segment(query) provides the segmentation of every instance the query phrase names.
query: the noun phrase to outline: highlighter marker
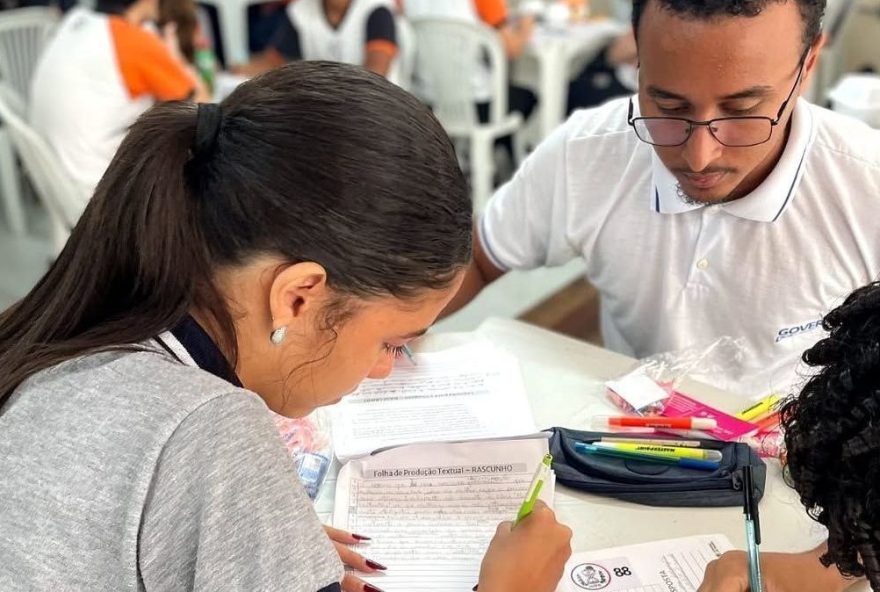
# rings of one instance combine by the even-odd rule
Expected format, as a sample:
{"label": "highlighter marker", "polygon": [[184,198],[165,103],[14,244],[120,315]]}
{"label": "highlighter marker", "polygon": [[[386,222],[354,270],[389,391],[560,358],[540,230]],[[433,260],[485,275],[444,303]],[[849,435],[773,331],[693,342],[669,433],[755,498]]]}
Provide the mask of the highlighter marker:
{"label": "highlighter marker", "polygon": [[592,419],[593,429],[610,429],[645,428],[691,430],[712,430],[717,428],[717,421],[711,418],[691,417],[668,417],[652,416],[646,417],[624,416],[597,416]]}

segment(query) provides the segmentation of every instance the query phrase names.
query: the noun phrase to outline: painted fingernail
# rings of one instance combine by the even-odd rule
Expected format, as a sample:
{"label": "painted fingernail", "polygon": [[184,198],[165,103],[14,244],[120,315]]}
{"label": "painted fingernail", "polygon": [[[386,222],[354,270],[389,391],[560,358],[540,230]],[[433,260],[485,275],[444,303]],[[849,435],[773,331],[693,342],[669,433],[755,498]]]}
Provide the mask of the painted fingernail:
{"label": "painted fingernail", "polygon": [[364,592],[384,592],[383,590],[371,584],[367,583],[365,583],[363,588]]}
{"label": "painted fingernail", "polygon": [[372,540],[371,537],[366,536],[358,534],[352,533],[352,537],[359,541],[367,541]]}
{"label": "painted fingernail", "polygon": [[366,559],[366,565],[371,568],[373,569],[380,570],[385,570],[388,568],[387,567],[372,560],[368,559]]}

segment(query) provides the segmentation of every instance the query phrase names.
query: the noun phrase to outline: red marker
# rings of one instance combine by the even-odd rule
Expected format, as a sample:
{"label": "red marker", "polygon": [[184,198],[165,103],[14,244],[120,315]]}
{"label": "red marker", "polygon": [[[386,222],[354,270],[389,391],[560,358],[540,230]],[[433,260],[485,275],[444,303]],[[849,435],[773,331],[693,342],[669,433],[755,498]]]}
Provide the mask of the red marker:
{"label": "red marker", "polygon": [[717,428],[717,420],[708,418],[688,417],[648,417],[626,416],[597,416],[592,419],[593,428],[600,429],[643,428],[689,430],[711,430]]}

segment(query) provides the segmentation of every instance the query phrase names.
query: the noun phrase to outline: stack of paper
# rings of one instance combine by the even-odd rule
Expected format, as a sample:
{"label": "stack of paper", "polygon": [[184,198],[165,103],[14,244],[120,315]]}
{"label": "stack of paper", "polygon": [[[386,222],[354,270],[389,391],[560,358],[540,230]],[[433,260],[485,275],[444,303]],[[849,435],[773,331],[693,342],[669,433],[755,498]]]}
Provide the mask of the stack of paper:
{"label": "stack of paper", "polygon": [[[410,592],[414,590],[430,590],[434,592],[458,592],[471,589],[477,582],[482,558],[499,522],[514,519],[528,491],[535,471],[549,447],[546,436],[514,440],[495,440],[439,444],[418,444],[391,449],[363,459],[351,461],[340,470],[336,489],[334,526],[373,537],[368,544],[354,546],[357,550],[388,568],[386,573],[358,576],[388,592]],[[556,480],[552,477],[542,488],[540,497],[551,506]]]}
{"label": "stack of paper", "polygon": [[518,363],[514,357],[485,342],[476,343],[438,352],[415,354],[416,366],[403,358],[387,380],[366,380],[357,391],[332,408],[334,450],[337,457],[343,462],[389,446],[420,442],[453,441],[529,434],[536,431]]}
{"label": "stack of paper", "polygon": [[696,592],[702,582],[706,565],[734,547],[724,535],[703,535],[574,554],[569,560],[557,592],[582,592],[586,590],[600,590],[604,592]]}

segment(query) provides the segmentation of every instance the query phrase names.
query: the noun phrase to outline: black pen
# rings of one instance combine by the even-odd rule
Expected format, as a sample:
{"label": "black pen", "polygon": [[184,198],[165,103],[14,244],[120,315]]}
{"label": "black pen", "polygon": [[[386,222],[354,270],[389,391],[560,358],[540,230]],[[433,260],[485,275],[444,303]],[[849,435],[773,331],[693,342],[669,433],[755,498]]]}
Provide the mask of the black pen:
{"label": "black pen", "polygon": [[760,523],[757,502],[754,495],[754,488],[751,466],[745,466],[743,470],[743,512],[745,517],[746,535],[750,588],[750,592],[763,592],[763,585],[760,566],[759,546],[761,542]]}

